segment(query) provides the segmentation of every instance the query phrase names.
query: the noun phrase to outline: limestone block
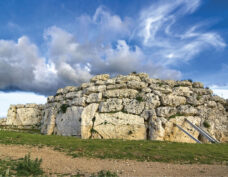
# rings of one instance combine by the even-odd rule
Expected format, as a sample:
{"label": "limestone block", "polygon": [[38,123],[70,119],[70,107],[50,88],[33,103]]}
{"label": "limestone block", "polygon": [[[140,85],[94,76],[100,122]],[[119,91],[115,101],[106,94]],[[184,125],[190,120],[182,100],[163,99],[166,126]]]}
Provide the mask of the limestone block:
{"label": "limestone block", "polygon": [[194,88],[193,91],[199,95],[212,95],[213,93],[213,91],[209,89],[198,88]]}
{"label": "limestone block", "polygon": [[48,96],[47,98],[47,102],[50,103],[54,102],[54,96]]}
{"label": "limestone block", "polygon": [[79,90],[81,88],[74,86],[66,86],[63,90],[63,94],[65,94],[69,92],[75,92]]}
{"label": "limestone block", "polygon": [[93,138],[112,139],[121,139],[138,140],[142,140],[146,138],[146,129],[144,124],[144,120],[141,116],[127,114],[120,112],[112,114],[110,113],[96,113],[95,116],[95,120],[91,137]]}
{"label": "limestone block", "polygon": [[161,93],[168,94],[172,92],[172,90],[170,86],[168,85],[166,85],[161,82],[161,83],[154,84],[150,84],[150,88],[153,90],[160,91]]}
{"label": "limestone block", "polygon": [[60,95],[64,94],[64,89],[63,88],[59,88],[56,93],[56,95]]}
{"label": "limestone block", "polygon": [[105,81],[109,79],[110,75],[109,77],[109,74],[100,74],[102,75],[97,75],[93,77],[92,77],[90,81],[93,82],[95,82],[99,80]]}
{"label": "limestone block", "polygon": [[171,116],[176,114],[177,113],[177,109],[174,107],[158,107],[156,110],[157,116],[162,117],[169,118]]}
{"label": "limestone block", "polygon": [[111,99],[107,99],[106,102],[101,102],[99,106],[99,112],[110,112],[121,111],[123,109],[122,100],[123,99],[113,98],[109,98]]}
{"label": "limestone block", "polygon": [[183,96],[184,96],[188,97],[192,95],[193,93],[190,89],[189,87],[174,87],[173,92],[174,95]]}
{"label": "limestone block", "polygon": [[59,112],[56,117],[56,133],[57,135],[70,136],[80,136],[81,134],[81,114],[83,110],[83,107],[79,107],[73,106],[72,107],[68,107],[65,113]]}
{"label": "limestone block", "polygon": [[125,98],[124,100],[123,98],[124,111],[125,111],[130,114],[137,114],[137,115],[141,114],[144,109],[145,105],[145,102],[138,101],[134,99],[129,99]]}
{"label": "limestone block", "polygon": [[95,86],[89,87],[83,90],[83,93],[88,95],[88,94],[92,93],[96,93],[105,91],[106,90],[106,86],[105,85],[101,85],[99,86]]}
{"label": "limestone block", "polygon": [[161,101],[163,105],[170,106],[177,106],[183,104],[187,103],[186,102],[186,98],[181,96],[178,96],[170,94],[171,95],[165,95],[161,96]]}
{"label": "limestone block", "polygon": [[195,108],[189,105],[181,105],[176,109],[178,109],[178,113],[182,115],[189,116],[193,116],[198,114],[198,110]]}
{"label": "limestone block", "polygon": [[44,110],[43,115],[44,115],[41,121],[41,133],[44,134],[50,135],[53,134],[55,126],[55,122],[57,113],[57,111],[55,107],[50,107],[52,108],[46,109]]}
{"label": "limestone block", "polygon": [[200,125],[201,118],[199,117],[187,116],[178,116],[178,117],[171,119],[168,121],[165,119],[161,117],[159,117],[155,120],[151,121],[149,128],[150,128],[150,138],[153,140],[162,140],[180,142],[195,143],[195,141],[193,140],[183,132],[176,126],[174,125],[176,124],[180,126],[187,131],[198,140],[199,132],[197,131],[186,122],[185,119],[186,118],[194,124],[198,126]]}
{"label": "limestone block", "polygon": [[192,83],[193,88],[204,88],[204,87],[203,83],[199,82],[193,82],[193,85]]}
{"label": "limestone block", "polygon": [[105,85],[106,82],[102,80],[97,80],[95,83],[96,87],[98,85]]}
{"label": "limestone block", "polygon": [[58,95],[54,97],[54,100],[58,102],[65,100],[64,99],[64,95]]}
{"label": "limestone block", "polygon": [[0,118],[0,126],[2,126],[6,125],[7,118]]}
{"label": "limestone block", "polygon": [[114,85],[116,81],[116,79],[114,78],[112,79],[110,79],[106,80],[105,85]]}
{"label": "limestone block", "polygon": [[8,111],[6,125],[24,126],[31,126],[35,125],[40,124],[41,118],[41,111],[39,108],[39,106],[32,104],[28,104],[30,105],[25,105],[22,107],[21,105],[17,105],[15,106],[11,105]]}
{"label": "limestone block", "polygon": [[[212,100],[216,102],[218,102],[224,105],[226,104],[226,100],[216,95],[214,95],[213,97],[212,95]],[[228,103],[227,102],[227,104],[228,104]]]}
{"label": "limestone block", "polygon": [[127,84],[126,83],[122,83],[122,84],[109,85],[107,86],[107,90],[118,89],[126,89],[127,88]]}
{"label": "limestone block", "polygon": [[192,82],[191,82],[187,80],[182,80],[184,81],[177,81],[175,85],[178,86],[191,87],[192,87]]}
{"label": "limestone block", "polygon": [[139,90],[147,87],[148,84],[144,82],[138,81],[128,81],[127,83],[127,87],[131,89],[134,89]]}
{"label": "limestone block", "polygon": [[77,91],[79,92],[68,92],[65,97],[67,99],[79,98],[82,97],[82,91]]}
{"label": "limestone block", "polygon": [[95,119],[95,114],[98,108],[99,104],[95,103],[93,103],[85,107],[83,111],[82,110],[81,119],[81,137],[82,139],[86,139],[90,138],[91,134],[91,130],[93,126]]}
{"label": "limestone block", "polygon": [[146,94],[144,97],[143,95],[143,99],[145,102],[145,109],[152,109],[160,105],[160,100],[159,96],[154,94],[155,93],[150,93]]}
{"label": "limestone block", "polygon": [[103,97],[112,98],[135,98],[137,96],[138,92],[138,91],[131,89],[117,89],[113,90],[109,90],[105,91],[103,95],[105,96]]}
{"label": "limestone block", "polygon": [[117,84],[126,83],[129,81],[141,81],[140,77],[139,77],[135,75],[128,75],[126,76],[120,75],[116,77],[116,82]]}
{"label": "limestone block", "polygon": [[[217,105],[215,101],[208,101],[207,103],[206,101],[206,106],[210,107],[211,108],[215,108]],[[222,107],[223,107],[223,106],[222,105]]]}
{"label": "limestone block", "polygon": [[85,88],[94,86],[94,83],[82,83],[80,87],[81,89],[85,89]]}
{"label": "limestone block", "polygon": [[79,106],[85,106],[86,104],[86,97],[80,97],[78,98],[74,98],[71,102],[70,104],[72,105]]}
{"label": "limestone block", "polygon": [[149,110],[144,110],[141,114],[140,116],[144,118],[145,121],[152,119],[155,119],[156,118],[156,114],[155,109],[151,109]]}
{"label": "limestone block", "polygon": [[89,103],[94,103],[102,101],[102,93],[92,93],[87,97],[86,102]]}

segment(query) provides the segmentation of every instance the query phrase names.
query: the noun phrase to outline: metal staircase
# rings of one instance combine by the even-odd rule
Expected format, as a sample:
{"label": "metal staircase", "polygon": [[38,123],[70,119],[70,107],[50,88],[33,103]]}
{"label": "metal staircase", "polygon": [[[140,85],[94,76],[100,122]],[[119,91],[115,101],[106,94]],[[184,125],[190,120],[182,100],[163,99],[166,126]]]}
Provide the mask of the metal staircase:
{"label": "metal staircase", "polygon": [[197,126],[192,123],[187,119],[184,120],[187,122],[195,129],[202,135],[208,139],[211,143],[219,143],[219,141],[218,141],[209,134],[209,133]]}

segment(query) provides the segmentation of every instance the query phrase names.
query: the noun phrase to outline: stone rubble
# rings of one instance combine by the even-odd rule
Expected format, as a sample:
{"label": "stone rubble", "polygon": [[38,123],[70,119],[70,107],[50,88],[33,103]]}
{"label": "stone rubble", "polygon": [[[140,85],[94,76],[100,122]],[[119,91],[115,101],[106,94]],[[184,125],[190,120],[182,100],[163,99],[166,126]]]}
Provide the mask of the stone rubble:
{"label": "stone rubble", "polygon": [[77,136],[86,139],[92,138],[105,139],[120,139],[141,140],[145,139],[154,140],[162,140],[193,143],[195,142],[177,128],[175,124],[179,125],[190,133],[196,138],[204,141],[197,131],[190,126],[185,120],[186,119],[206,130],[214,137],[221,142],[228,142],[228,101],[218,96],[214,96],[212,91],[204,87],[202,83],[185,80],[181,81],[153,79],[144,73],[132,74],[126,76],[120,75],[114,78],[110,78],[108,74],[94,76],[88,83],[84,83],[78,87],[70,86],[58,89],[56,95],[47,98],[47,102],[44,106],[36,105],[18,105],[10,107],[5,125],[32,125],[41,124],[41,133],[50,135],[54,134],[66,136]]}

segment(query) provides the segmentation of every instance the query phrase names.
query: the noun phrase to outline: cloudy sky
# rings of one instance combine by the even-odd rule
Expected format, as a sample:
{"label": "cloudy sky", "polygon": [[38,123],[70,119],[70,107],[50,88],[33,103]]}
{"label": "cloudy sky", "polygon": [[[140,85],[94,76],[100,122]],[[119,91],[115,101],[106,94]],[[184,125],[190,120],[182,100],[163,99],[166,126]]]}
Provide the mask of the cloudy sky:
{"label": "cloudy sky", "polygon": [[216,94],[228,99],[228,0],[171,0],[76,0],[0,0],[0,7],[0,117],[6,116],[9,104],[34,102],[39,103],[44,103],[47,95],[53,95],[58,88],[70,85],[77,85],[88,80],[94,75],[102,73],[108,73],[112,75],[129,73],[134,71],[141,72],[146,72],[152,77],[164,79],[190,79],[201,82],[213,89]]}

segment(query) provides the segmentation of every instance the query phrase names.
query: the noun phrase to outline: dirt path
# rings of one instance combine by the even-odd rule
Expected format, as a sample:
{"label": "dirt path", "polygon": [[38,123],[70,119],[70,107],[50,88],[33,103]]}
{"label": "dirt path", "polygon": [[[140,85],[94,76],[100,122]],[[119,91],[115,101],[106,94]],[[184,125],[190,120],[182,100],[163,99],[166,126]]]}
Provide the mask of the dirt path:
{"label": "dirt path", "polygon": [[42,148],[25,146],[19,145],[0,145],[0,158],[3,159],[10,157],[14,159],[21,158],[30,151],[32,158],[38,157],[43,159],[42,167],[46,173],[74,174],[77,174],[77,172],[84,174],[88,174],[95,173],[102,170],[109,170],[113,172],[117,172],[119,176],[165,176],[228,176],[228,166],[222,165],[197,165],[199,164],[189,165],[172,164],[153,162],[139,162],[131,160],[110,160],[79,158],[73,158],[64,154],[64,153],[52,150],[51,148],[46,147]]}

